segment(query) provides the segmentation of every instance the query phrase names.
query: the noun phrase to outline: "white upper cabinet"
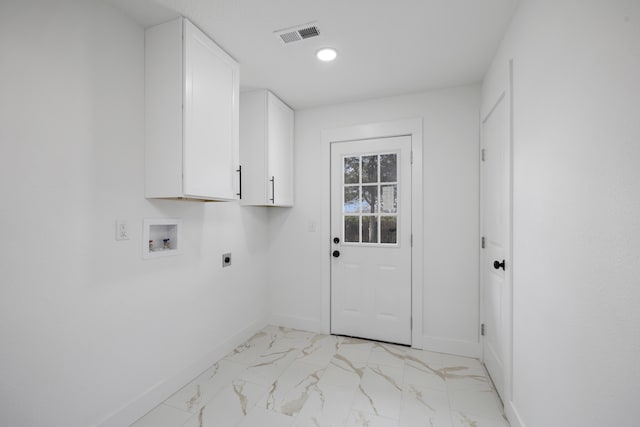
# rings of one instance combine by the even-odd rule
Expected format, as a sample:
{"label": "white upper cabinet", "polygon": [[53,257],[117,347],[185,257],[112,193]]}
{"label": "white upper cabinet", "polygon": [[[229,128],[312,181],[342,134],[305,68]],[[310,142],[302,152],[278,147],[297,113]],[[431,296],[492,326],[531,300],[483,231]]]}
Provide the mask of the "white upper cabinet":
{"label": "white upper cabinet", "polygon": [[208,200],[237,200],[239,191],[238,167],[239,151],[239,137],[238,130],[239,68],[236,62],[201,31],[184,17],[146,29],[145,41],[145,197],[150,198],[178,198]]}
{"label": "white upper cabinet", "polygon": [[293,182],[293,143],[294,113],[292,109],[285,104],[271,92],[266,90],[258,90],[240,94],[240,156],[242,168],[242,204],[246,205],[267,206],[293,206],[294,187]]}

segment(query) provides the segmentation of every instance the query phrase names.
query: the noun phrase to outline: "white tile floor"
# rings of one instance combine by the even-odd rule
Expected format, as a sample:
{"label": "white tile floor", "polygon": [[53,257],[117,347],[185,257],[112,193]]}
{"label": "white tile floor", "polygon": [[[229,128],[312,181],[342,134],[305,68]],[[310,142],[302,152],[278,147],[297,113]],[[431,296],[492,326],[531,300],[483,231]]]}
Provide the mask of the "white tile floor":
{"label": "white tile floor", "polygon": [[286,427],[349,427],[354,426],[387,427],[439,426],[448,427],[508,427],[495,391],[483,367],[478,360],[369,341],[318,334],[270,326],[262,330],[134,424],[133,427]]}

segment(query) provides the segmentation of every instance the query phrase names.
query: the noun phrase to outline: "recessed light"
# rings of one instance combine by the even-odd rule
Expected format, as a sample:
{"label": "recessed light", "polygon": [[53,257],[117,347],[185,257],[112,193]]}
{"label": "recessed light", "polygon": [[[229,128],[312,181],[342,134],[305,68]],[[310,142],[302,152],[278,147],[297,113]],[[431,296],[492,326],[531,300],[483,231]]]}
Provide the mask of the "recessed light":
{"label": "recessed light", "polygon": [[322,61],[329,62],[327,61],[332,61],[337,57],[337,53],[335,49],[331,48],[323,48],[319,50],[318,50],[316,54],[317,58]]}

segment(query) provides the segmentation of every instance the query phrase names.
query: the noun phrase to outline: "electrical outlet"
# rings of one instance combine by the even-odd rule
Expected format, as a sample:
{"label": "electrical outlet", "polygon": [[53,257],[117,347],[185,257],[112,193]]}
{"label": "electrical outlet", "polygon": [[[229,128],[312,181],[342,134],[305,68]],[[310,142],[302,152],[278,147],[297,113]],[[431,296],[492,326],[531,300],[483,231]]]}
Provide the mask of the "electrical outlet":
{"label": "electrical outlet", "polygon": [[116,220],[116,240],[128,240],[130,239],[128,223],[126,220]]}
{"label": "electrical outlet", "polygon": [[222,267],[227,267],[231,265],[231,253],[227,253],[222,255]]}

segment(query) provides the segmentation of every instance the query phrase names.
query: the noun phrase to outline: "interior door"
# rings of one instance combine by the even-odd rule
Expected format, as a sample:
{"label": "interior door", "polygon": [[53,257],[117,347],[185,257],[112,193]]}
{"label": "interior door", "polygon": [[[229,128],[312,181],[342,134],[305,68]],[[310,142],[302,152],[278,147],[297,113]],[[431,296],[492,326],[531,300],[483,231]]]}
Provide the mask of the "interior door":
{"label": "interior door", "polygon": [[506,287],[510,285],[507,275],[511,266],[508,259],[510,235],[510,121],[508,99],[503,93],[482,124],[482,161],[481,165],[482,181],[482,233],[483,239],[481,261],[483,332],[483,360],[499,394],[504,398],[505,376],[505,369],[507,322],[509,314],[509,293]]}
{"label": "interior door", "polygon": [[411,345],[411,136],[394,137],[344,142],[331,144],[331,229],[332,233],[331,296],[331,333]]}

